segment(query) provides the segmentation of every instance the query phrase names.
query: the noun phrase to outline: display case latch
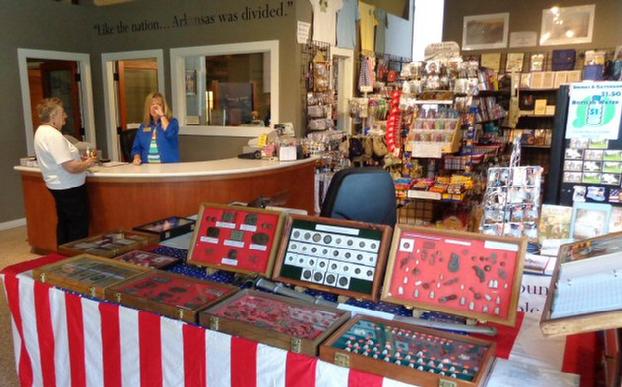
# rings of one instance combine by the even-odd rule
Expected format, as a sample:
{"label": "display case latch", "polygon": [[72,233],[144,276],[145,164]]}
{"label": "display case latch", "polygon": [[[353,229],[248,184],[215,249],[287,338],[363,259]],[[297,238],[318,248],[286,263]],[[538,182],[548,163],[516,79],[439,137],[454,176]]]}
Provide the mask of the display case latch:
{"label": "display case latch", "polygon": [[439,379],[439,387],[456,387],[458,386],[457,382],[443,379]]}
{"label": "display case latch", "polygon": [[334,363],[339,366],[345,367],[349,367],[350,365],[350,359],[349,355],[342,353],[336,352],[335,354]]}
{"label": "display case latch", "polygon": [[89,293],[91,297],[96,298],[96,287],[92,287],[89,289]]}
{"label": "display case latch", "polygon": [[181,320],[183,320],[184,314],[184,310],[180,308],[179,310],[178,308],[178,318]]}
{"label": "display case latch", "polygon": [[219,318],[214,316],[210,316],[209,320],[209,324],[210,330],[213,330],[218,331],[219,329]]}
{"label": "display case latch", "polygon": [[291,351],[295,353],[300,353],[302,350],[302,339],[294,337],[291,340]]}

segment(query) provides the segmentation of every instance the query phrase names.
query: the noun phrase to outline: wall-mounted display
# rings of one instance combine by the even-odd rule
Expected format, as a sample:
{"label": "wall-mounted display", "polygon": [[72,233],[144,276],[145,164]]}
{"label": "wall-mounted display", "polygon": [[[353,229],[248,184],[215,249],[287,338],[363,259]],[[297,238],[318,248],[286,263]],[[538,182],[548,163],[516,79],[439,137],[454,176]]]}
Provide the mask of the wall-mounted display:
{"label": "wall-mounted display", "polygon": [[526,250],[527,240],[463,232],[397,225],[395,230],[382,293],[382,299],[388,302],[410,306],[424,310],[434,310],[507,325],[514,325],[523,268],[523,260]]}
{"label": "wall-mounted display", "polygon": [[279,212],[247,207],[229,206],[204,202],[201,206],[188,257],[188,262],[196,265],[243,273],[257,273],[267,276],[271,275],[283,223],[283,213]]}
{"label": "wall-mounted display", "polygon": [[467,16],[463,18],[462,50],[468,50],[490,49],[501,48],[506,48],[508,40],[509,13],[498,13],[496,14],[491,14]]}
{"label": "wall-mounted display", "polygon": [[565,335],[621,327],[622,321],[622,278],[619,274],[622,270],[622,262],[619,257],[622,253],[622,233],[614,233],[603,236],[579,241],[561,246],[540,323],[542,331],[547,336]]}
{"label": "wall-mounted display", "polygon": [[506,67],[505,72],[515,72],[519,73],[522,72],[523,68],[524,57],[524,53],[508,53],[506,59]]}
{"label": "wall-mounted display", "polygon": [[115,285],[128,279],[152,270],[127,263],[100,257],[93,256],[88,254],[82,254],[74,257],[43,266],[37,268],[33,270],[33,278],[45,283],[93,297],[104,299],[106,287]]}
{"label": "wall-mounted display", "polygon": [[346,323],[320,346],[320,359],[345,367],[373,373],[418,386],[453,386],[472,387],[484,385],[491,368],[495,355],[495,343],[483,340],[417,327],[404,323],[359,315]]}
{"label": "wall-mounted display", "polygon": [[167,256],[145,251],[139,250],[134,250],[116,257],[114,259],[141,266],[154,268],[157,269],[162,269],[166,267],[170,266],[180,261],[180,259],[178,258]]}
{"label": "wall-mounted display", "polygon": [[377,300],[389,248],[391,228],[389,226],[320,217],[294,215],[288,219],[273,276],[277,280],[288,283],[341,294],[352,297]]}
{"label": "wall-mounted display", "polygon": [[195,221],[192,219],[176,216],[169,217],[135,227],[134,230],[146,233],[157,234],[161,241],[166,240],[189,232],[194,231]]}
{"label": "wall-mounted display", "polygon": [[215,282],[197,279],[181,275],[157,270],[155,270],[110,287],[105,290],[105,296],[109,300],[142,310],[154,312],[173,318],[177,318],[187,322],[196,323],[198,319],[198,312],[235,293],[239,288]]}
{"label": "wall-mounted display", "polygon": [[89,237],[63,244],[58,247],[58,252],[63,255],[72,256],[79,254],[91,254],[111,258],[133,250],[140,249],[152,245],[157,244],[159,240],[158,236],[133,231],[121,230],[116,230],[107,233]]}
{"label": "wall-mounted display", "polygon": [[313,356],[317,355],[319,346],[331,333],[351,317],[349,312],[327,307],[312,305],[306,302],[289,298],[252,290],[243,290],[218,304],[200,312],[200,324],[209,329],[243,337],[297,353],[301,353]]}
{"label": "wall-mounted display", "polygon": [[585,43],[591,43],[594,22],[595,4],[566,7],[560,7],[556,6],[549,9],[542,9],[542,19],[540,37],[540,45],[563,45]]}

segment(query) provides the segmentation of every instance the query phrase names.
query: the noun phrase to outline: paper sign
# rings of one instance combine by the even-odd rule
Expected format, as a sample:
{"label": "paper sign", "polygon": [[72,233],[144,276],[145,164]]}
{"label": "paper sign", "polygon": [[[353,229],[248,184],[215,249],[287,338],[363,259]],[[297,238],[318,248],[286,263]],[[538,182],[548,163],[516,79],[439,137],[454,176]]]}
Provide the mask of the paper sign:
{"label": "paper sign", "polygon": [[309,39],[309,35],[311,24],[307,22],[298,21],[297,24],[297,41],[299,44],[303,44],[307,43]]}
{"label": "paper sign", "polygon": [[509,48],[519,47],[532,47],[537,45],[537,33],[534,31],[522,31],[518,32],[511,32],[510,37]]}
{"label": "paper sign", "polygon": [[570,85],[570,99],[568,109],[568,117],[566,129],[566,139],[577,138],[600,139],[618,139],[622,110],[622,82],[594,82],[592,83],[575,83]]}

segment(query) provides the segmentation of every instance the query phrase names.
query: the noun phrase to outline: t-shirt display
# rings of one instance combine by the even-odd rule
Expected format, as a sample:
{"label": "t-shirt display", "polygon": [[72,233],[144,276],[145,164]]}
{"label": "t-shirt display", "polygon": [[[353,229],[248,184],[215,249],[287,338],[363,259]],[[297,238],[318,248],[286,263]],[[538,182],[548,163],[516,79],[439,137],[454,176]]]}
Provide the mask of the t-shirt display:
{"label": "t-shirt display", "polygon": [[342,0],[310,0],[313,8],[313,40],[328,43],[334,46],[336,42],[336,30],[337,12],[342,6]]}

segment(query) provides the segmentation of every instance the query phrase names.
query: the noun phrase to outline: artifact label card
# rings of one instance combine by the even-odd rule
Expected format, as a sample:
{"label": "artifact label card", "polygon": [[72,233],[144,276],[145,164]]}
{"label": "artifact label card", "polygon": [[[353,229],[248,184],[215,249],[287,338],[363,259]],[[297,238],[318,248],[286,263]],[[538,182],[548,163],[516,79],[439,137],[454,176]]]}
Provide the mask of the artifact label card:
{"label": "artifact label card", "polygon": [[204,204],[199,215],[199,224],[196,228],[189,256],[189,262],[198,265],[214,267],[225,270],[270,274],[282,225],[282,217],[280,213],[273,211],[260,210],[251,208]]}

